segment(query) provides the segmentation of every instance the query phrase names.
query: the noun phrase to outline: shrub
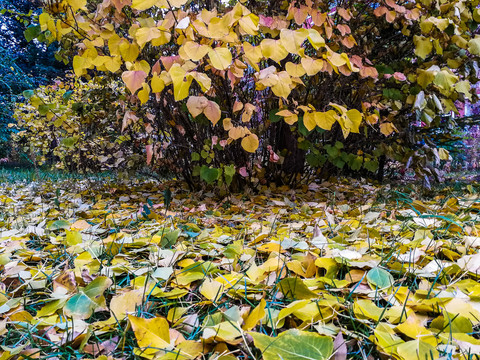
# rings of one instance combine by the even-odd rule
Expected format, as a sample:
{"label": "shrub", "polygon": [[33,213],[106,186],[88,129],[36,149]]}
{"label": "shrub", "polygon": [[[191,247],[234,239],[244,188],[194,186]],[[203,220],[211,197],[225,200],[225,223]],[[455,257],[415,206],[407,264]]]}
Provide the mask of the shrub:
{"label": "shrub", "polygon": [[[91,80],[100,77],[108,84],[125,83],[124,98],[107,86],[101,89],[114,104],[116,95],[121,104],[118,114],[124,121],[115,129],[129,132],[130,144],[144,148],[145,161],[154,168],[167,168],[182,175],[193,186],[201,179],[210,184],[239,186],[243,183],[260,184],[272,181],[290,184],[343,171],[348,174],[382,174],[385,159],[411,164],[421,176],[436,176],[435,162],[439,155],[448,157],[448,152],[437,149],[425,130],[439,126],[442,114],[457,111],[454,101],[476,100],[476,94],[470,91],[471,84],[477,81],[474,64],[480,54],[480,37],[476,36],[480,15],[477,1],[447,1],[437,6],[435,1],[344,1],[340,7],[329,1],[245,1],[226,5],[220,1],[154,0],[109,0],[101,2],[90,0],[65,0],[49,6],[39,18],[41,33],[51,42],[60,41],[64,56],[72,59],[75,76]],[[99,105],[98,127],[112,126],[110,108]],[[72,145],[81,148],[84,141],[79,138]],[[46,117],[56,116],[46,108]]]}

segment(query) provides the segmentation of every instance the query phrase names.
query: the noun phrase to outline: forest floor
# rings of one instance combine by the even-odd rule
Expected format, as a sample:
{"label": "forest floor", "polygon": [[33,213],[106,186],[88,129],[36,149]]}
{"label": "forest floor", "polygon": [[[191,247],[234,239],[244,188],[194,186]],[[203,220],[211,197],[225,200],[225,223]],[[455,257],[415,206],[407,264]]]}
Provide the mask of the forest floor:
{"label": "forest floor", "polygon": [[[143,181],[123,182],[102,177],[95,180],[44,177],[41,181],[16,181],[0,179],[0,254],[0,359],[135,359],[286,359],[421,359],[469,359],[480,353],[480,253],[480,188],[477,184],[447,186],[426,192],[412,185],[399,187],[370,185],[353,180],[309,185],[297,190],[281,187],[218,198],[213,192],[191,193],[179,183]],[[171,201],[163,196],[167,187],[172,190]]]}

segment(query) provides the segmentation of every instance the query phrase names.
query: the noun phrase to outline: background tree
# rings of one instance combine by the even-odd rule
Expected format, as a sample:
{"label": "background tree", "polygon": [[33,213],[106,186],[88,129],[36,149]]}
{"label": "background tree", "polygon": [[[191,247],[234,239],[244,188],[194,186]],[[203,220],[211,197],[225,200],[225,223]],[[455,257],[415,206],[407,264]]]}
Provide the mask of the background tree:
{"label": "background tree", "polygon": [[7,125],[14,122],[12,115],[14,103],[18,100],[23,91],[36,88],[42,84],[46,84],[57,77],[62,76],[66,67],[55,59],[55,53],[57,49],[55,45],[46,46],[46,44],[38,41],[28,41],[39,35],[39,28],[31,25],[33,20],[41,11],[41,3],[27,0],[0,0],[0,124],[0,157],[8,155],[10,148],[9,140],[10,136],[10,129]]}

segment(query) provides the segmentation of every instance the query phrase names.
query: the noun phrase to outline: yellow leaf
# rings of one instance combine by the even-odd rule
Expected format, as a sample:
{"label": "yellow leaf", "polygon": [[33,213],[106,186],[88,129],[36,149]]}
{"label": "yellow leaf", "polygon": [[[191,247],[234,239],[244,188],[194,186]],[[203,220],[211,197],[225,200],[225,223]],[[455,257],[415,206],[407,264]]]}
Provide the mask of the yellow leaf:
{"label": "yellow leaf", "polygon": [[192,76],[200,86],[203,92],[207,92],[211,87],[211,79],[204,73],[193,71],[189,73],[189,76]]}
{"label": "yellow leaf", "polygon": [[288,51],[285,49],[280,40],[264,39],[260,45],[263,57],[269,58],[278,63],[282,60],[288,55]]}
{"label": "yellow leaf", "polygon": [[302,77],[306,72],[302,65],[300,64],[295,64],[291,62],[287,62],[285,66],[285,68],[288,74],[293,77]]}
{"label": "yellow leaf", "polygon": [[130,315],[128,318],[134,332],[138,345],[142,350],[146,349],[148,354],[153,354],[162,349],[170,348],[170,339],[169,328],[167,320],[161,317],[158,317],[150,319],[146,319],[133,316]]}
{"label": "yellow leaf", "polygon": [[264,244],[257,248],[258,251],[265,252],[276,252],[280,253],[282,250],[282,248],[280,244],[272,242]]}
{"label": "yellow leaf", "polygon": [[232,55],[229,49],[225,47],[219,47],[214,49],[210,49],[208,53],[212,66],[218,70],[225,70],[231,65],[232,61]]}
{"label": "yellow leaf", "polygon": [[117,72],[120,68],[122,63],[120,56],[117,56],[113,57],[107,57],[106,61],[104,62],[104,66],[105,66],[107,70],[113,73]]}
{"label": "yellow leaf", "polygon": [[223,294],[224,289],[224,285],[221,283],[214,280],[208,279],[206,279],[202,284],[200,288],[200,293],[204,296],[209,300],[213,302],[216,302]]}
{"label": "yellow leaf", "polygon": [[75,75],[78,77],[82,76],[85,72],[85,68],[86,70],[91,64],[91,60],[80,56],[76,55],[73,60],[73,66]]}
{"label": "yellow leaf", "polygon": [[344,54],[335,53],[337,52],[331,52],[333,53],[329,54],[328,59],[333,66],[339,67],[348,63],[344,56],[341,56]]}
{"label": "yellow leaf", "polygon": [[[242,114],[242,122],[249,122],[253,114],[256,110],[256,108],[253,104],[247,103],[246,103],[244,107],[244,111]],[[242,105],[243,107],[243,104]]]}
{"label": "yellow leaf", "polygon": [[166,44],[170,42],[172,36],[171,32],[162,27],[158,27],[158,28],[160,31],[160,36],[156,38],[151,40],[152,47],[153,46],[160,46]]}
{"label": "yellow leaf", "polygon": [[308,29],[308,39],[312,46],[317,50],[321,47],[325,46],[325,41],[318,31],[314,29]]}
{"label": "yellow leaf", "polygon": [[301,48],[301,46],[309,34],[308,30],[303,28],[295,30],[282,29],[280,33],[280,37],[281,43],[287,51],[291,53],[298,54]]}
{"label": "yellow leaf", "polygon": [[189,58],[184,58],[184,60],[188,60],[197,61],[201,60],[211,49],[209,46],[205,45],[201,45],[197,43],[192,41],[188,41],[182,47],[185,53],[188,57]]}
{"label": "yellow leaf", "polygon": [[400,332],[413,339],[422,338],[422,341],[429,343],[433,346],[437,346],[437,341],[436,341],[433,333],[425,328],[425,327],[421,325],[421,320],[414,315],[410,315],[406,321],[399,325],[395,328],[396,332]]}
{"label": "yellow leaf", "polygon": [[385,122],[381,124],[380,125],[380,131],[383,135],[388,136],[393,133],[396,129],[394,125],[390,122]]}
{"label": "yellow leaf", "polygon": [[133,0],[132,3],[131,7],[134,9],[139,10],[147,10],[156,5],[156,6],[165,8],[167,5],[166,0]]}
{"label": "yellow leaf", "polygon": [[132,94],[133,94],[140,88],[141,88],[146,78],[147,74],[143,71],[125,71],[122,75],[122,79]]}
{"label": "yellow leaf", "polygon": [[220,342],[225,342],[234,341],[238,338],[242,336],[240,328],[237,324],[233,323],[230,321],[224,321],[212,327],[206,327],[203,332],[202,338],[206,340],[214,340]]}
{"label": "yellow leaf", "polygon": [[287,99],[291,91],[292,87],[292,81],[290,77],[286,71],[282,71],[282,72],[277,73],[278,80],[271,88],[273,92],[276,96],[282,97],[285,99]]}
{"label": "yellow leaf", "polygon": [[173,64],[169,71],[169,73],[172,79],[174,90],[174,96],[176,101],[184,100],[188,95],[190,86],[193,79],[191,76],[186,77],[186,71],[178,64]]}
{"label": "yellow leaf", "polygon": [[39,22],[42,31],[46,31],[48,27],[48,23],[51,19],[50,15],[46,12],[44,12],[39,15]]}
{"label": "yellow leaf", "polygon": [[113,297],[110,304],[110,309],[113,314],[118,321],[122,321],[128,313],[132,313],[135,312],[137,306],[142,305],[143,296],[141,290],[133,290]]}
{"label": "yellow leaf", "polygon": [[165,84],[162,78],[156,74],[152,76],[151,83],[152,92],[154,93],[158,93],[162,92],[165,86]]}
{"label": "yellow leaf", "polygon": [[384,314],[383,309],[377,306],[370,300],[363,299],[354,302],[353,311],[356,316],[361,319],[371,319],[375,321],[379,321],[379,320]]}
{"label": "yellow leaf", "polygon": [[399,345],[396,349],[396,353],[403,359],[408,360],[420,360],[429,358],[434,359],[440,358],[439,353],[436,349],[436,347],[424,341],[422,341],[422,337],[415,340],[409,341]]}
{"label": "yellow leaf", "polygon": [[[260,46],[254,46],[249,43],[245,42],[244,41],[243,46],[244,56],[247,58],[252,65],[253,67],[253,64],[257,64],[263,57],[262,50]],[[259,71],[258,68],[257,71]]]}
{"label": "yellow leaf", "polygon": [[201,114],[204,110],[207,105],[208,101],[207,97],[201,96],[190,96],[187,102],[186,106],[190,113],[194,118]]}
{"label": "yellow leaf", "polygon": [[350,131],[355,133],[359,133],[359,127],[362,121],[363,117],[362,113],[359,111],[355,109],[350,109],[352,110],[348,110],[346,114],[348,120],[349,119],[350,120],[349,127]]}
{"label": "yellow leaf", "polygon": [[125,40],[119,43],[119,50],[121,55],[124,60],[124,61],[133,62],[136,60],[140,52],[139,48],[136,44],[132,44]]}
{"label": "yellow leaf", "polygon": [[223,121],[223,126],[225,131],[228,131],[233,128],[233,124],[232,123],[231,118],[225,118]]}
{"label": "yellow leaf", "polygon": [[480,36],[476,35],[474,39],[471,39],[468,43],[468,51],[473,55],[480,55]]}
{"label": "yellow leaf", "polygon": [[111,56],[115,56],[120,55],[120,51],[119,48],[120,44],[124,41],[126,41],[125,39],[121,38],[116,34],[113,34],[108,40],[108,46],[110,53]]}
{"label": "yellow leaf", "polygon": [[310,58],[311,57],[306,57],[301,59],[301,64],[308,76],[313,76],[323,69],[323,60]]}
{"label": "yellow leaf", "polygon": [[142,86],[142,91],[141,89],[138,93],[138,97],[141,102],[142,105],[146,103],[148,101],[150,93],[150,88],[147,83],[143,83]]}
{"label": "yellow leaf", "polygon": [[256,35],[258,30],[259,18],[258,16],[252,13],[241,18],[240,19],[238,23],[241,29],[247,34],[252,35]]}
{"label": "yellow leaf", "polygon": [[334,124],[337,119],[337,115],[334,110],[330,110],[326,112],[316,112],[315,115],[315,121],[317,125],[321,128],[325,130],[331,130],[332,125]]}
{"label": "yellow leaf", "polygon": [[442,160],[449,160],[450,158],[449,151],[443,148],[439,148],[438,150],[439,158]]}
{"label": "yellow leaf", "polygon": [[287,124],[292,125],[298,121],[298,115],[288,110],[282,110],[278,112],[277,111],[276,115],[284,117],[284,120]]}
{"label": "yellow leaf", "polygon": [[430,38],[426,38],[422,36],[419,36],[415,35],[414,38],[415,50],[415,54],[421,58],[424,59],[430,54],[433,48],[433,45]]}
{"label": "yellow leaf", "polygon": [[463,93],[467,99],[471,100],[472,96],[470,92],[471,88],[471,85],[469,81],[465,80],[463,81],[461,81],[456,84],[455,85],[455,90],[459,93]]}
{"label": "yellow leaf", "polygon": [[184,5],[188,1],[186,0],[169,0],[168,3],[173,7],[180,7]]}
{"label": "yellow leaf", "polygon": [[67,0],[68,5],[71,6],[74,11],[78,11],[76,10],[81,9],[85,8],[87,1],[88,0]]}
{"label": "yellow leaf", "polygon": [[229,137],[233,139],[234,140],[236,140],[245,136],[245,128],[243,127],[231,127],[229,131]]}
{"label": "yellow leaf", "polygon": [[248,152],[250,152],[252,153],[256,151],[259,145],[259,141],[257,135],[253,134],[249,134],[249,135],[243,138],[241,142],[241,144],[242,148]]}
{"label": "yellow leaf", "polygon": [[213,17],[210,21],[208,25],[208,34],[209,32],[211,38],[216,39],[221,39],[226,36],[230,33],[229,27],[230,27],[227,16],[223,17],[224,18]]}
{"label": "yellow leaf", "polygon": [[136,31],[134,37],[137,43],[140,47],[141,49],[148,42],[161,36],[161,32],[158,28],[154,27],[142,27]]}
{"label": "yellow leaf", "polygon": [[316,126],[315,116],[315,112],[305,112],[303,119],[304,124],[308,131],[312,131]]}
{"label": "yellow leaf", "polygon": [[248,331],[254,328],[260,320],[264,318],[265,314],[266,301],[262,298],[260,302],[256,308],[251,311],[245,322],[243,326],[243,330]]}

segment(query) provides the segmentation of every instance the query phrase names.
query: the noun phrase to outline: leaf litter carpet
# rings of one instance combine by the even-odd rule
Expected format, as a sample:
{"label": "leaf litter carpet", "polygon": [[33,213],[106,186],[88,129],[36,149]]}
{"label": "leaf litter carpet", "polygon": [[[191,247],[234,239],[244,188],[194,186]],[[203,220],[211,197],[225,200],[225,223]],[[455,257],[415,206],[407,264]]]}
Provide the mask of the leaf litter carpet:
{"label": "leaf litter carpet", "polygon": [[[480,353],[480,285],[477,280],[480,267],[480,199],[471,185],[458,194],[446,189],[427,199],[418,199],[415,190],[403,191],[356,182],[325,183],[293,190],[287,188],[265,189],[259,194],[249,192],[217,199],[214,193],[188,193],[178,184],[145,182],[92,184],[87,181],[69,181],[61,183],[4,184],[0,193],[0,359],[220,359],[401,359],[469,359]],[[172,190],[171,201],[163,196],[168,185]]]}

